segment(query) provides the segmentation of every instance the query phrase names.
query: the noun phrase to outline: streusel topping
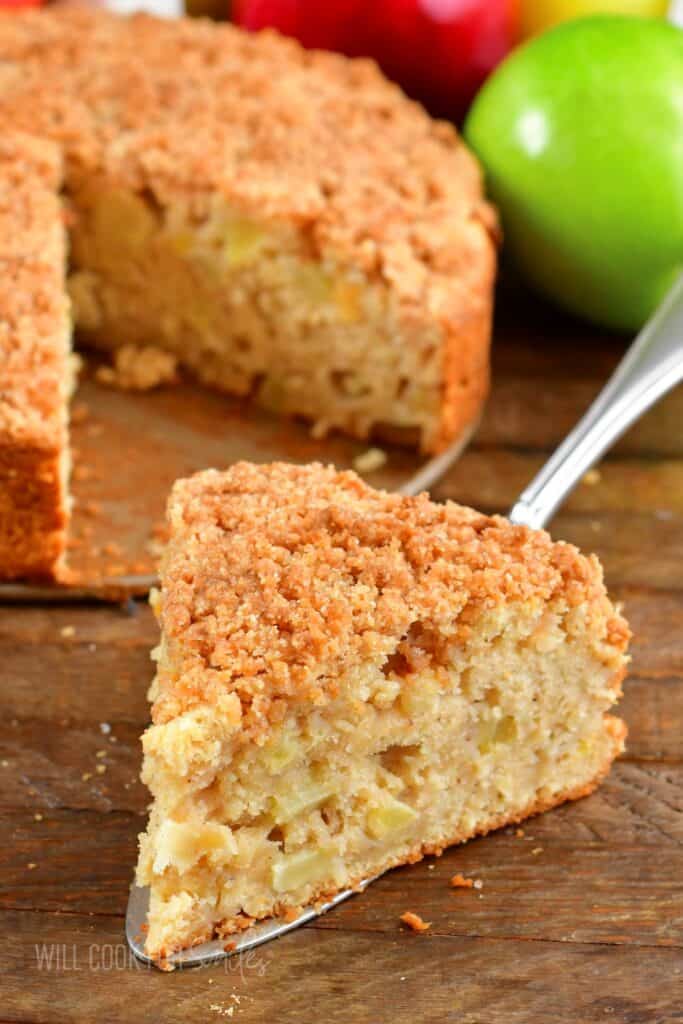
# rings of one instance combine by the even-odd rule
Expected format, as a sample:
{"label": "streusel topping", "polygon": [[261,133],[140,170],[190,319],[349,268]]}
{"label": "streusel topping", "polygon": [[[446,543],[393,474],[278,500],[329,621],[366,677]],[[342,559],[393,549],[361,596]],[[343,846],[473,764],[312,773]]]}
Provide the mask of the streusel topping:
{"label": "streusel topping", "polygon": [[604,626],[605,641],[623,651],[629,632],[606,598],[599,563],[568,544],[551,542],[549,536],[451,503],[435,505],[425,494],[412,498],[373,490],[352,472],[338,472],[332,467],[239,463],[227,472],[207,471],[175,484],[169,503],[171,537],[162,568],[162,595],[159,612],[172,668],[161,678],[154,720],[163,721],[198,702],[215,701],[227,690],[237,692],[252,716],[277,717],[282,700],[323,701],[334,694],[337,675],[366,660],[387,657],[410,631],[418,634],[423,625],[461,642],[478,615],[505,602],[547,601],[561,596],[569,609],[586,601]]}

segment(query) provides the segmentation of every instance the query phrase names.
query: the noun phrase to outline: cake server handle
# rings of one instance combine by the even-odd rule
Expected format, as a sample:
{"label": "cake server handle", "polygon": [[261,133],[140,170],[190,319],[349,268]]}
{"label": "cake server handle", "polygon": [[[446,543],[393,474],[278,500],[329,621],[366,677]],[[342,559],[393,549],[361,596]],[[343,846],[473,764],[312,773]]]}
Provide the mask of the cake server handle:
{"label": "cake server handle", "polygon": [[639,333],[613,374],[586,413],[523,492],[508,516],[513,523],[540,529],[546,524],[560,504],[584,474],[645,410],[683,379],[683,272],[661,304]]}

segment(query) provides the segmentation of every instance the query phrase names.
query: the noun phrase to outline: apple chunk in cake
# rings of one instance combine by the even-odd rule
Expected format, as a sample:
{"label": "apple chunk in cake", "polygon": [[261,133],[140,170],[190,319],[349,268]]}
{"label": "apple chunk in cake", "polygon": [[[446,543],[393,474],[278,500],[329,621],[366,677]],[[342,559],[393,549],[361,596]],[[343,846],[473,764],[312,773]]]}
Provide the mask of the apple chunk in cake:
{"label": "apple chunk in cake", "polygon": [[144,736],[143,777],[154,797],[148,830],[142,837],[137,879],[151,888],[147,950],[154,958],[313,901],[383,871],[591,791],[623,747],[625,725],[606,713],[620,694],[629,629],[606,595],[599,562],[548,536],[466,508],[374,491],[352,473],[315,466],[241,464],[226,472],[208,471],[176,483],[169,504],[171,536],[162,564],[161,591],[153,601],[162,629],[153,699],[153,723]]}

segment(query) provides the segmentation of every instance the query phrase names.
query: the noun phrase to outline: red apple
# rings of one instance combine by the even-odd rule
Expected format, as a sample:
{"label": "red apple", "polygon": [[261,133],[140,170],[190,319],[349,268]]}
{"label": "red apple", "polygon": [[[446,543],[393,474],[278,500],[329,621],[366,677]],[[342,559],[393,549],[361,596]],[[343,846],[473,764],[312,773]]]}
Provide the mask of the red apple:
{"label": "red apple", "polygon": [[478,87],[514,44],[517,30],[517,0],[333,0],[237,0],[233,5],[233,19],[246,29],[257,30],[268,26],[299,39],[304,46],[336,50],[351,56],[369,56],[375,58],[387,75],[399,83],[408,94],[422,101],[435,115],[456,118],[462,117]]}

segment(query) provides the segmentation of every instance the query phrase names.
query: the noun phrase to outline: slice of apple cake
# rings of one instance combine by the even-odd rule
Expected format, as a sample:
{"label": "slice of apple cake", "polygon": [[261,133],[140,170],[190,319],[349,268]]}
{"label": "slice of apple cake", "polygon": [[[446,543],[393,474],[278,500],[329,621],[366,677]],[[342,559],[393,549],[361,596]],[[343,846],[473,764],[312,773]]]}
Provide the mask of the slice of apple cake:
{"label": "slice of apple cake", "polygon": [[143,777],[154,797],[148,830],[142,837],[137,879],[151,888],[147,950],[154,958],[317,900],[383,871],[592,791],[623,747],[625,724],[605,713],[619,696],[629,629],[606,595],[600,564],[566,543],[466,508],[374,491],[353,474],[324,467],[241,463],[227,472],[207,471],[175,484],[169,503],[170,540],[162,563],[161,591],[152,601],[162,629],[157,676],[151,691],[154,724],[145,732]]}
{"label": "slice of apple cake", "polygon": [[52,577],[63,556],[68,512],[67,483],[68,470],[67,401],[70,388],[70,329],[65,280],[65,233],[58,191],[61,175],[59,152],[52,144],[18,134],[0,137],[0,580],[24,574]]}

